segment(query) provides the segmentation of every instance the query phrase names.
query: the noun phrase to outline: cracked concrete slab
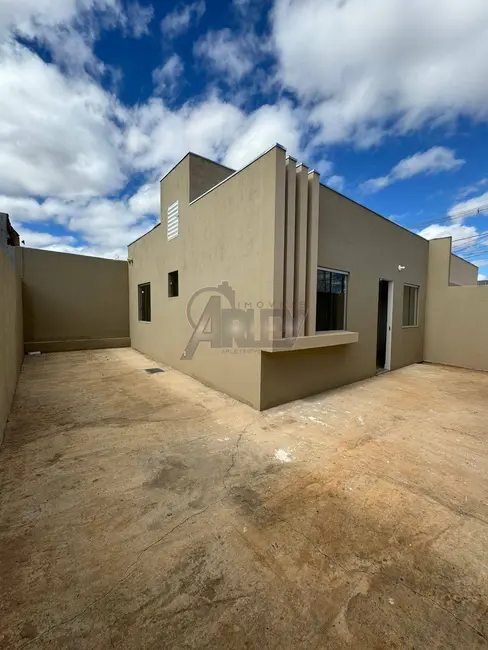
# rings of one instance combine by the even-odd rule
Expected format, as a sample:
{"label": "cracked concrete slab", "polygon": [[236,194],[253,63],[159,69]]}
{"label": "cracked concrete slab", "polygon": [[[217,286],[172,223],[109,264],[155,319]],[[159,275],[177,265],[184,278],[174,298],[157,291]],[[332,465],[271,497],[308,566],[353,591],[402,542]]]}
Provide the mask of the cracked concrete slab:
{"label": "cracked concrete slab", "polygon": [[488,648],[488,446],[488,374],[421,364],[261,414],[173,370],[151,375],[144,371],[152,362],[132,349],[51,354],[26,358],[0,456],[0,582],[3,610],[0,622],[0,648],[255,649]]}

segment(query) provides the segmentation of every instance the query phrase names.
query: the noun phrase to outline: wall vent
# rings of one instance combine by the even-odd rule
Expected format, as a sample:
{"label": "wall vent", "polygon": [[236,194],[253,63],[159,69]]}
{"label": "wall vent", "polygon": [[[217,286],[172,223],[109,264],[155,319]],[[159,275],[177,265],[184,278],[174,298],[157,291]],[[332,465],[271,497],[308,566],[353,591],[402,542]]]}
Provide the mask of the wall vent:
{"label": "wall vent", "polygon": [[168,207],[167,214],[167,239],[170,240],[177,237],[179,233],[179,207],[178,200]]}

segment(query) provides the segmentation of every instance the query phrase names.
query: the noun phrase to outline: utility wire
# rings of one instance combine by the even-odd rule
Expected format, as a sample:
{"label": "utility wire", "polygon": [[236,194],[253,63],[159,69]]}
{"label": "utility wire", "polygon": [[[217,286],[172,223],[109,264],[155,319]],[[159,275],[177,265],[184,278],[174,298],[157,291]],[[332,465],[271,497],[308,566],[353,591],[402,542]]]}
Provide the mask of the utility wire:
{"label": "utility wire", "polygon": [[434,224],[440,223],[444,221],[459,219],[459,218],[472,217],[480,215],[480,217],[483,213],[488,211],[488,204],[473,210],[461,212],[456,213],[447,215],[444,217],[440,217],[426,221],[416,223],[409,225],[409,229],[418,228]]}
{"label": "utility wire", "polygon": [[483,237],[487,237],[488,235],[488,231],[484,231],[484,232],[474,235],[461,238],[453,239],[453,243],[462,241],[475,240]]}

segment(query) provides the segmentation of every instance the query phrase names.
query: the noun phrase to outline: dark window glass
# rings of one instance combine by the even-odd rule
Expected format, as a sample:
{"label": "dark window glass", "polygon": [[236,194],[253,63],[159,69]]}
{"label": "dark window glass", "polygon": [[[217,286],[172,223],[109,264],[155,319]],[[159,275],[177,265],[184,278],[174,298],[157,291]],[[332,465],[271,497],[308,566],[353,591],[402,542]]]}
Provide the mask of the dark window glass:
{"label": "dark window glass", "polygon": [[138,285],[138,295],[139,317],[139,321],[151,322],[151,290],[150,283],[146,283],[144,284]]}
{"label": "dark window glass", "polygon": [[409,285],[404,285],[403,306],[403,326],[418,326],[418,287]]}
{"label": "dark window glass", "polygon": [[168,297],[175,297],[179,295],[179,290],[178,271],[174,271],[169,273],[168,274]]}
{"label": "dark window glass", "polygon": [[316,322],[316,332],[340,330],[346,329],[346,306],[348,277],[347,273],[318,269],[317,274],[317,299]]}

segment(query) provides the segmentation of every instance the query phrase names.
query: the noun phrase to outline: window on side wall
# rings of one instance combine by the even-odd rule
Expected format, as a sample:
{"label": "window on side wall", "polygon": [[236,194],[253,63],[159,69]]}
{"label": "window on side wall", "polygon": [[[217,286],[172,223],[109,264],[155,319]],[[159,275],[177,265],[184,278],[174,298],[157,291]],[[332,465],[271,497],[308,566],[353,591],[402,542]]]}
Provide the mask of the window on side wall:
{"label": "window on side wall", "polygon": [[342,330],[346,329],[347,294],[348,286],[348,273],[340,271],[319,268],[317,272],[317,295],[316,318],[316,331],[320,332]]}
{"label": "window on side wall", "polygon": [[174,271],[169,273],[168,274],[168,297],[177,297],[179,294],[179,286],[178,271]]}
{"label": "window on side wall", "polygon": [[138,285],[138,299],[139,321],[147,322],[151,322],[151,290],[150,283],[146,283]]}
{"label": "window on side wall", "polygon": [[403,327],[414,327],[418,326],[418,303],[419,287],[417,286],[404,284],[403,305]]}

